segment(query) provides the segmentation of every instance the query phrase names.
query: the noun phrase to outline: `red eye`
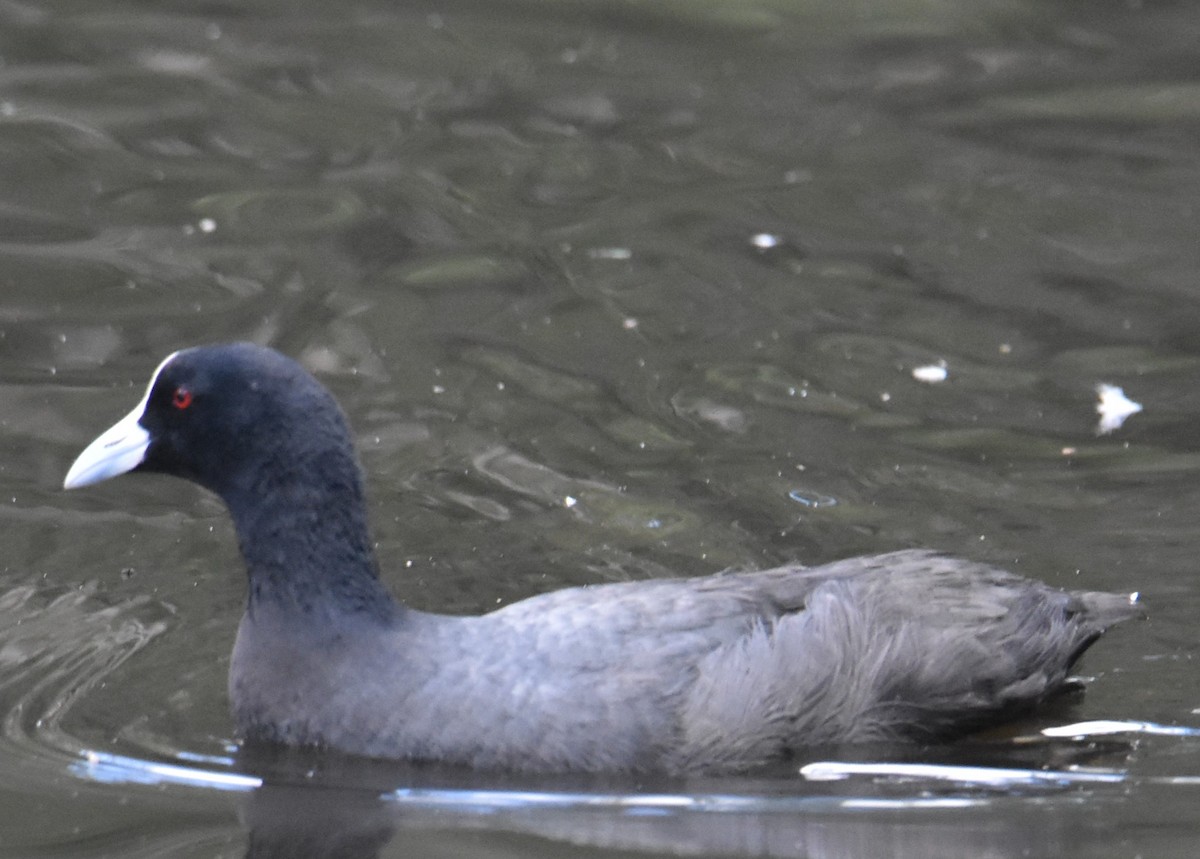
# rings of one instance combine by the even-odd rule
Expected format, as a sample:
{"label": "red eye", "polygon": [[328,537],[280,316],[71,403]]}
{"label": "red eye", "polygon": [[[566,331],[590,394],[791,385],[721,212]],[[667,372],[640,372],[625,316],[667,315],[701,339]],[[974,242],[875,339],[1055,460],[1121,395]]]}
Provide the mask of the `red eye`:
{"label": "red eye", "polygon": [[172,398],[172,406],[181,411],[188,409],[191,405],[193,401],[193,394],[187,387],[179,387],[174,392]]}

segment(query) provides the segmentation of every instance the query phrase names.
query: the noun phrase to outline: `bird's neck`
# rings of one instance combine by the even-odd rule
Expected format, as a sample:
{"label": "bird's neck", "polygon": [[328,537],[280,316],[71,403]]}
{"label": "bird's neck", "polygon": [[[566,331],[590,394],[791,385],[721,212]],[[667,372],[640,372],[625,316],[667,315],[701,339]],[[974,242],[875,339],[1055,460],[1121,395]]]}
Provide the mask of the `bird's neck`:
{"label": "bird's neck", "polygon": [[325,461],[318,457],[259,472],[271,477],[220,493],[231,511],[248,575],[247,615],[252,617],[269,615],[274,620],[302,623],[316,621],[318,616],[389,623],[403,610],[379,580],[377,565],[366,519],[364,492],[357,465]]}

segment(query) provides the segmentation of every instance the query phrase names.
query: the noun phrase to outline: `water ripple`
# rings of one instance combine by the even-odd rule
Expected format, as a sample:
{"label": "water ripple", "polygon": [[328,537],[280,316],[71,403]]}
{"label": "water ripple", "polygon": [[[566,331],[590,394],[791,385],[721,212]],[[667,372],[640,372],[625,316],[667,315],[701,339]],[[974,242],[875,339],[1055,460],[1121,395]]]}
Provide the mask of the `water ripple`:
{"label": "water ripple", "polygon": [[152,601],[142,596],[108,607],[99,603],[96,585],[87,585],[52,596],[29,585],[21,585],[0,595],[0,707],[3,713],[0,741],[9,748],[10,757],[40,759],[67,765],[79,758],[85,745],[64,726],[77,705],[104,684],[113,671],[167,628],[163,619],[146,619]]}

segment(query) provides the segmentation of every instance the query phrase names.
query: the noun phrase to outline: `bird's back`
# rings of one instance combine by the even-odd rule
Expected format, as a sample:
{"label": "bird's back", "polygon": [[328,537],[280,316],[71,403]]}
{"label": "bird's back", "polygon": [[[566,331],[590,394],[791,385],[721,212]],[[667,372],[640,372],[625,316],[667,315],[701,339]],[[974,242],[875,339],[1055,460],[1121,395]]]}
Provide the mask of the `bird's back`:
{"label": "bird's back", "polygon": [[979,728],[1034,706],[1063,689],[1075,659],[1110,625],[1133,616],[1135,609],[1128,596],[1100,593],[1066,592],[987,566],[918,550],[842,561],[810,572],[831,574],[811,591],[803,611],[781,615],[757,625],[750,634],[708,655],[700,665],[681,718],[686,732],[674,768],[738,766],[765,762],[815,744],[940,738]]}

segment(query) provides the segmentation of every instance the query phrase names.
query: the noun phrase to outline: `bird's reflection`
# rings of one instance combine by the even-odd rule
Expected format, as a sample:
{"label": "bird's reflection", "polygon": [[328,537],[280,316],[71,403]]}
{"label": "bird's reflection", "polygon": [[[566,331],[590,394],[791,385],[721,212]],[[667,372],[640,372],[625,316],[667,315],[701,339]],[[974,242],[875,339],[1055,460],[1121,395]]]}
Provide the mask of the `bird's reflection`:
{"label": "bird's reflection", "polygon": [[402,766],[285,750],[260,749],[239,754],[238,768],[263,778],[262,787],[246,794],[241,815],[248,832],[246,857],[311,857],[315,859],[351,859],[452,852],[458,856],[491,855],[501,838],[508,851],[545,856],[567,847],[677,856],[803,857],[807,859],[848,859],[866,856],[930,859],[982,855],[995,858],[1075,854],[1088,844],[1101,845],[1112,833],[1094,807],[1103,797],[1080,804],[1078,792],[1066,796],[1022,795],[955,788],[939,792],[910,785],[878,786],[849,783],[808,784],[797,776],[795,767],[741,779],[645,779],[581,776],[556,777],[484,774],[437,767]]}

